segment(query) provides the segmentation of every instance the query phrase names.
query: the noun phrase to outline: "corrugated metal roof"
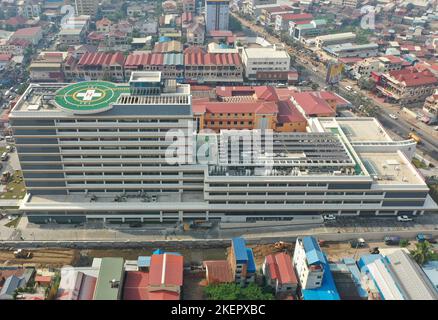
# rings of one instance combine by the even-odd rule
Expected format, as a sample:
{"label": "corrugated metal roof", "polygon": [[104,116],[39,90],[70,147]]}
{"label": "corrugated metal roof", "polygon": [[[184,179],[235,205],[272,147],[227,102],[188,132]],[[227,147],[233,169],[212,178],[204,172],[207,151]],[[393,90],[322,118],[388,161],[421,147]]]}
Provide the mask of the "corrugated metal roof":
{"label": "corrugated metal roof", "polygon": [[433,287],[416,262],[415,262],[409,257],[407,253],[402,250],[398,250],[393,253],[386,256],[390,264],[389,269],[395,277],[403,291],[406,293],[408,299],[413,300],[438,300],[438,295]]}
{"label": "corrugated metal roof", "polygon": [[246,248],[247,258],[248,256],[247,272],[250,273],[255,273],[256,271],[256,266],[254,257],[253,252],[254,251],[250,248]]}
{"label": "corrugated metal roof", "polygon": [[237,237],[232,239],[232,245],[234,252],[234,254],[236,261],[243,262],[247,262],[248,260],[248,258],[245,245],[245,241],[244,239],[240,237]]}
{"label": "corrugated metal roof", "polygon": [[313,264],[321,264],[325,262],[325,259],[317,241],[314,237],[309,236],[302,238],[303,245],[306,255],[308,264],[312,265]]}
{"label": "corrugated metal roof", "polygon": [[[96,285],[94,296],[94,300],[117,300],[119,295],[123,273],[124,262],[123,258],[115,257],[109,258],[102,258],[99,274]],[[119,286],[112,288],[111,283],[112,279],[119,283]]]}

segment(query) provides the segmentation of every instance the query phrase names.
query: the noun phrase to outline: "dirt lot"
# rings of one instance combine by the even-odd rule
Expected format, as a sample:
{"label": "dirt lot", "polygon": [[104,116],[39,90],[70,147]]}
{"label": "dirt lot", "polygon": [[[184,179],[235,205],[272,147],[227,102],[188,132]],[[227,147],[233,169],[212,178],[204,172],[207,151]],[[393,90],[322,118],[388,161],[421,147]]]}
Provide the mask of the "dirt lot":
{"label": "dirt lot", "polygon": [[41,267],[61,267],[65,265],[75,265],[79,259],[79,251],[71,249],[36,249],[32,250],[29,250],[33,253],[33,257],[29,259],[18,259],[14,257],[13,250],[0,250],[0,265],[4,266],[11,265],[31,265]]}
{"label": "dirt lot", "polygon": [[184,275],[183,294],[183,300],[201,300],[205,299],[204,290],[205,285],[206,287],[205,272],[200,271],[198,272],[189,271],[185,271]]}

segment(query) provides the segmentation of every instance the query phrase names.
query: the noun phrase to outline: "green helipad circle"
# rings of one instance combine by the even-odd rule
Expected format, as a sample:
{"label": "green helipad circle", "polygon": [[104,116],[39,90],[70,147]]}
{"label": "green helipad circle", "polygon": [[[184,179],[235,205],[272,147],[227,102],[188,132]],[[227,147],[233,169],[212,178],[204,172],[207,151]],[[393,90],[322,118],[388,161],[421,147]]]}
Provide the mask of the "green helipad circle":
{"label": "green helipad circle", "polygon": [[111,82],[99,81],[86,81],[84,82],[72,84],[58,90],[55,94],[55,103],[60,107],[74,112],[75,113],[93,113],[105,111],[111,109],[113,103],[117,101],[118,97],[123,93],[129,92],[129,87],[123,86],[118,86]]}

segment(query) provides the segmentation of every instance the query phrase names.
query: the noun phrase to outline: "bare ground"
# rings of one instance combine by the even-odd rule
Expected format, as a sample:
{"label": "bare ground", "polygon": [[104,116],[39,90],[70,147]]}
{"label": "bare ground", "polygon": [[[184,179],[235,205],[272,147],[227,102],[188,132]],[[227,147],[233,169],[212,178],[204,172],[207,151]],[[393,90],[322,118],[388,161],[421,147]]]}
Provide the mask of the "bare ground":
{"label": "bare ground", "polygon": [[6,266],[11,265],[23,265],[25,266],[30,265],[40,267],[61,267],[67,265],[75,265],[79,258],[79,251],[72,249],[52,249],[49,248],[45,249],[34,249],[30,250],[33,254],[32,258],[26,259],[15,258],[13,252],[15,250],[0,250],[0,265]]}

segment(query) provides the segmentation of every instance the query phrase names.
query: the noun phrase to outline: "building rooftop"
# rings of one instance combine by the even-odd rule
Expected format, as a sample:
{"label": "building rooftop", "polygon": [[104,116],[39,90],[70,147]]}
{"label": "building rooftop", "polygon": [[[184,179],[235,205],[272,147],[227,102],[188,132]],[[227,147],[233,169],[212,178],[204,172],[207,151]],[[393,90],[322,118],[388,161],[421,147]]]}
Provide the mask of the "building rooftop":
{"label": "building rooftop", "polygon": [[323,48],[326,50],[332,52],[338,52],[356,50],[378,49],[378,45],[374,43],[361,44],[343,43],[341,44],[330,45]]}
{"label": "building rooftop", "polygon": [[149,290],[148,292],[149,284],[149,273],[147,272],[134,271],[130,271],[125,273],[125,278],[123,286],[123,300],[149,300]]}
{"label": "building rooftop", "polygon": [[266,257],[266,261],[270,270],[270,274],[272,279],[277,279],[280,284],[298,284],[298,280],[294,269],[292,265],[292,257],[288,254],[284,252],[273,254]]}
{"label": "building rooftop", "polygon": [[357,152],[369,174],[374,178],[377,184],[407,184],[426,185],[420,173],[409,162],[401,151],[395,152]]}
{"label": "building rooftop", "polygon": [[[337,118],[336,120],[342,130],[349,140],[353,142],[366,141],[392,141],[391,137],[387,134],[383,127],[373,118]],[[324,123],[323,119],[321,123]]]}
{"label": "building rooftop", "polygon": [[94,300],[117,300],[122,287],[124,262],[123,258],[113,257],[115,258],[102,258],[100,269],[98,277],[94,294]]}
{"label": "building rooftop", "polygon": [[227,260],[210,260],[206,261],[203,261],[203,266],[206,268],[207,272],[206,274],[208,283],[230,283],[234,281],[234,278],[231,269]]}
{"label": "building rooftop", "polygon": [[163,254],[153,254],[151,258],[150,275],[149,282],[150,280],[150,285],[157,286],[166,286],[170,285],[175,286],[183,286],[183,258],[181,255],[177,255],[169,253],[165,253]]}
{"label": "building rooftop", "polygon": [[275,58],[279,59],[280,58],[289,59],[290,57],[288,53],[284,50],[278,50],[274,47],[258,47],[256,48],[244,48],[244,50],[248,58],[253,59],[260,59],[264,58],[269,59]]}
{"label": "building rooftop", "polygon": [[406,295],[409,300],[438,300],[438,294],[428,279],[419,266],[407,253],[402,250],[398,250],[386,256],[390,264],[390,268],[391,272]]}
{"label": "building rooftop", "polygon": [[237,237],[232,239],[232,247],[234,251],[234,256],[236,260],[236,261],[244,263],[248,261],[248,256],[246,250],[246,246],[245,241],[244,239],[240,237]]}
{"label": "building rooftop", "polygon": [[120,95],[129,93],[129,86],[119,86],[111,82],[99,81],[88,81],[84,82],[81,82],[69,85],[57,91],[54,100],[58,107],[78,113],[93,111],[98,110],[102,111],[111,108],[112,104],[116,102]]}

